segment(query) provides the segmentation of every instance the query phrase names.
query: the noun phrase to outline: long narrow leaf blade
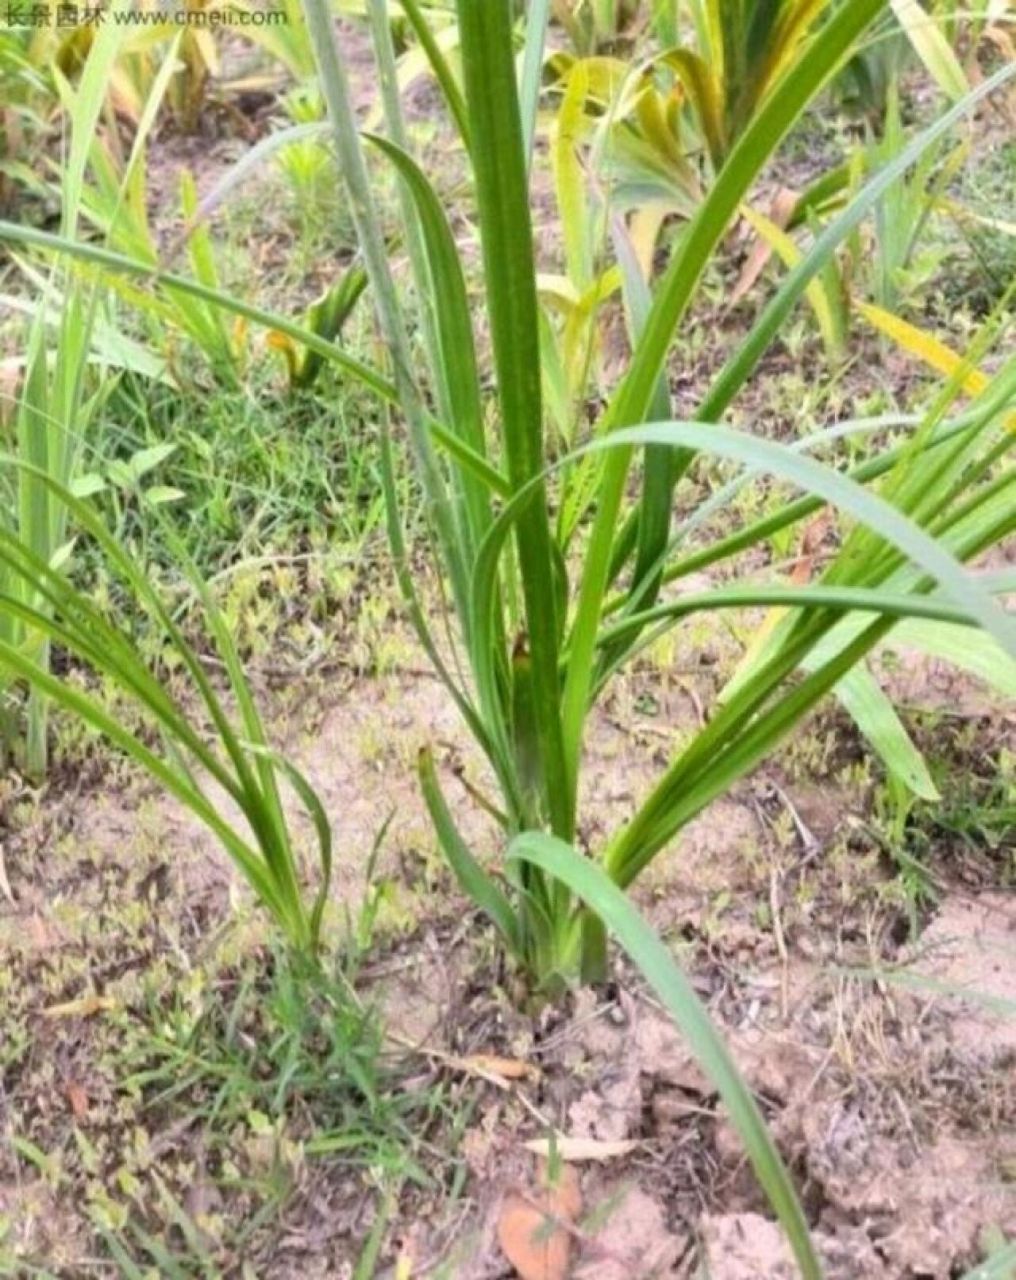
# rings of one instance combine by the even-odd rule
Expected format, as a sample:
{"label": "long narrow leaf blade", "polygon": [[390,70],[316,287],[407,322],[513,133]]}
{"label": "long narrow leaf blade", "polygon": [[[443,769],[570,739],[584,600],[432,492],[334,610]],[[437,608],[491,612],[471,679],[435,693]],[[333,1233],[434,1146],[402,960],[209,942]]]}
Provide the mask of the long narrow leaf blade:
{"label": "long narrow leaf blade", "polygon": [[613,932],[679,1027],[701,1066],[715,1085],[742,1140],[763,1189],[783,1225],[805,1280],[821,1280],[821,1268],[810,1239],[806,1220],[790,1178],[755,1101],[693,987],[665,947],[625,895],[599,867],[559,840],[539,833],[523,833],[510,845],[509,858],[532,864],[562,882],[601,918],[608,929]]}

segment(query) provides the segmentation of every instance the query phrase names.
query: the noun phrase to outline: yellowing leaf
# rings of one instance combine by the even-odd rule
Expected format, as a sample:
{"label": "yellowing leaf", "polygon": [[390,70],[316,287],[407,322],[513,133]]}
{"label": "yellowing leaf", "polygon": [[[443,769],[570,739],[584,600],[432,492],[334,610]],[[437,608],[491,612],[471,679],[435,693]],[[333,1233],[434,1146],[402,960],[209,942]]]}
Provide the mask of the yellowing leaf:
{"label": "yellowing leaf", "polygon": [[[858,303],[855,308],[871,325],[890,338],[903,349],[920,360],[930,368],[950,379],[966,367],[964,360],[935,336],[875,305],[866,303]],[[968,395],[979,395],[988,385],[988,377],[978,369],[971,367],[963,373],[961,386]]]}
{"label": "yellowing leaf", "polygon": [[941,28],[937,17],[923,8],[917,0],[891,0],[893,11],[917,54],[942,91],[952,100],[959,101],[969,90],[969,86],[961,65]]}
{"label": "yellowing leaf", "polygon": [[216,43],[210,31],[199,28],[191,31],[198,52],[208,74],[217,78],[221,76],[221,67]]}
{"label": "yellowing leaf", "polygon": [[718,169],[722,164],[730,142],[727,138],[721,85],[718,82],[718,70],[710,67],[697,53],[684,49],[675,49],[664,55],[662,61],[675,72],[691,99],[702,128],[714,164]]}
{"label": "yellowing leaf", "polygon": [[630,239],[643,277],[647,280],[651,277],[656,246],[662,226],[671,209],[670,203],[662,201],[648,201],[633,212],[628,230]]}
{"label": "yellowing leaf", "polygon": [[[842,327],[837,309],[837,300],[830,296],[826,282],[821,276],[817,276],[808,283],[805,291],[807,299],[815,315],[826,350],[834,353],[841,350],[843,340]],[[801,252],[791,237],[764,214],[744,205],[742,212],[745,218],[788,268],[795,268],[803,258]]]}
{"label": "yellowing leaf", "polygon": [[[972,365],[935,336],[873,304],[857,303],[856,308],[859,314],[903,349],[937,372],[948,378],[959,376],[961,389],[968,395],[974,397],[984,392],[990,384],[990,379],[983,371]],[[1009,414],[1005,420],[1008,430],[1016,431],[1016,414]]]}
{"label": "yellowing leaf", "polygon": [[[763,235],[760,234],[745,263],[730,298],[730,305],[734,306],[749,292],[761,275],[773,251],[773,247]],[[770,204],[769,217],[770,222],[781,231],[785,231],[800,199],[800,193],[788,187],[780,187]]]}
{"label": "yellowing leaf", "polygon": [[567,79],[564,96],[557,116],[552,151],[552,157],[558,205],[564,238],[568,275],[577,288],[584,289],[590,282],[592,275],[592,249],[589,223],[590,217],[586,194],[587,186],[578,148],[586,127],[584,111],[589,88],[589,76],[586,61],[579,61],[573,67]]}

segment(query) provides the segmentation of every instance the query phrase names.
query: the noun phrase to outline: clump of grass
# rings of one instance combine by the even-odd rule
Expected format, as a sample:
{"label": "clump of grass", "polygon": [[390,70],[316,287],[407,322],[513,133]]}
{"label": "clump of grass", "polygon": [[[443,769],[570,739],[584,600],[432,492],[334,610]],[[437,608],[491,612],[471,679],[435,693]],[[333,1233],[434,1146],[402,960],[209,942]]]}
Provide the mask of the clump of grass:
{"label": "clump of grass", "polygon": [[153,1112],[176,1111],[196,1118],[224,1141],[237,1123],[252,1121],[263,1131],[273,1125],[279,1138],[286,1127],[291,1141],[300,1141],[309,1154],[339,1153],[349,1165],[390,1167],[399,1159],[408,1160],[414,1137],[408,1119],[425,1101],[400,1095],[395,1083],[396,1060],[385,1056],[382,1029],[376,1010],[364,1004],[353,989],[343,956],[313,968],[279,951],[218,977],[211,986],[183,996],[162,988],[149,992],[144,1035],[132,1047],[132,1061],[118,1063],[122,1087]]}
{"label": "clump of grass", "polygon": [[[171,686],[155,661],[145,656],[131,631],[113,620],[61,570],[38,555],[13,531],[0,529],[0,565],[15,590],[0,596],[3,611],[34,641],[29,648],[0,635],[0,668],[99,731],[178,801],[212,833],[296,950],[310,957],[317,951],[332,868],[332,831],[318,797],[297,769],[271,748],[232,635],[210,592],[177,542],[174,548],[194,590],[228,686],[230,707],[146,571],[113,537],[94,508],[37,468],[29,468],[31,478],[94,543],[136,607],[148,615],[189,690],[185,698],[179,679]],[[128,699],[150,728],[145,732],[110,711],[102,697],[54,674],[33,650],[41,642],[61,649]],[[281,798],[281,782],[289,782],[313,822],[318,847],[319,883],[311,901],[305,896],[301,860]],[[0,463],[26,471],[26,465],[0,455]]]}
{"label": "clump of grass", "polygon": [[[404,588],[423,643],[485,753],[498,782],[506,838],[547,831],[566,846],[576,841],[583,741],[590,708],[618,669],[652,637],[699,612],[759,605],[776,606],[704,729],[674,761],[634,817],[609,839],[596,860],[609,878],[625,889],[695,814],[762,758],[835,687],[875,739],[886,708],[860,667],[866,655],[908,614],[943,623],[980,623],[1004,645],[1016,646],[1009,620],[959,564],[1005,535],[1012,519],[995,501],[1012,477],[987,481],[1007,445],[1001,418],[1016,372],[1011,364],[983,388],[971,417],[947,424],[946,410],[965,379],[959,369],[935,406],[897,446],[874,451],[848,476],[794,448],[730,430],[719,421],[806,288],[885,192],[990,87],[988,83],[894,155],[821,235],[719,373],[692,422],[671,421],[665,359],[725,229],[778,143],[882,6],[876,1],[837,9],[746,125],[653,295],[641,279],[622,231],[614,243],[631,319],[633,356],[586,443],[561,460],[545,441],[526,138],[516,87],[509,6],[460,0],[458,12],[487,311],[496,394],[486,401],[463,264],[436,191],[402,144],[373,140],[399,173],[410,201],[407,236],[428,365],[418,370],[408,338],[413,313],[397,293],[373,208],[365,154],[355,126],[343,64],[313,0],[307,7],[341,162],[423,494],[472,683],[458,679],[440,657],[407,570],[399,506],[388,473],[389,529]],[[428,754],[421,761],[422,785],[444,849],[462,883],[495,921],[507,944],[538,981],[549,986],[581,965],[587,975],[603,974],[603,941],[588,911],[531,868],[506,890],[483,869],[458,835]],[[770,579],[673,596],[692,573],[734,567],[744,551],[762,554],[828,503],[839,508],[837,550],[809,581]],[[736,532],[700,543],[704,517],[765,473],[802,492]],[[741,475],[719,494],[685,507],[676,533],[670,515],[694,460],[702,453],[736,465]],[[385,100],[390,137],[406,139],[397,96]],[[639,500],[625,509],[634,459],[645,450]],[[837,424],[829,443],[873,431],[874,423]],[[1000,332],[996,318],[977,341],[981,350]],[[390,48],[377,41],[381,70],[390,72]]]}
{"label": "clump of grass", "polygon": [[[274,1232],[273,1222],[304,1193],[308,1175],[317,1181],[338,1176],[342,1186],[362,1194],[407,1183],[431,1187],[434,1159],[423,1136],[437,1121],[452,1123],[441,1087],[404,1091],[405,1062],[386,1053],[379,1017],[355,994],[345,953],[311,969],[280,951],[263,951],[210,974],[198,967],[175,987],[148,982],[145,1006],[135,1011],[117,1046],[106,1051],[106,1065],[137,1123],[150,1133],[182,1135],[156,1166],[137,1170],[136,1178],[150,1190],[130,1203],[112,1190],[92,1202],[92,1222],[120,1267],[157,1266],[162,1274],[190,1273],[188,1267],[219,1267],[237,1256],[256,1256]],[[202,1218],[198,1204],[219,1204],[223,1211]],[[199,1134],[197,1168],[189,1135]],[[198,1196],[186,1178],[200,1182]]]}
{"label": "clump of grass", "polygon": [[[279,394],[275,369],[254,376],[242,391],[218,386],[201,395],[125,375],[111,394],[89,454],[97,471],[131,458],[138,450],[168,441],[173,447],[159,469],[160,482],[182,495],[162,514],[182,537],[197,569],[207,577],[241,561],[267,555],[298,554],[325,542],[357,553],[376,535],[383,535],[384,511],[377,466],[378,415],[376,406],[355,389],[325,378],[319,388],[293,394]],[[160,528],[146,526],[143,512],[117,507],[115,489],[97,499],[121,542],[145,539],[150,556],[172,570],[173,552],[160,543]]]}

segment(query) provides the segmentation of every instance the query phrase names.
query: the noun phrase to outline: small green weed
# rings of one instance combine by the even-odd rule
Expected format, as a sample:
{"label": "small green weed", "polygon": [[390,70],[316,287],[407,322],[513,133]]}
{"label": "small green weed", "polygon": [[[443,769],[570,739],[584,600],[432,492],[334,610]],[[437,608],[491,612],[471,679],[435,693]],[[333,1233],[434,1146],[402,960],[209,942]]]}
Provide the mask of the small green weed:
{"label": "small green weed", "polygon": [[1016,759],[1005,746],[986,751],[977,748],[970,723],[930,716],[939,743],[937,755],[930,758],[931,772],[942,799],[935,801],[918,800],[889,778],[875,795],[872,833],[898,871],[896,888],[904,902],[913,934],[917,932],[921,912],[936,902],[945,877],[965,882],[1013,884],[1016,878]]}
{"label": "small green weed", "polygon": [[[441,1087],[410,1092],[401,1087],[397,1060],[385,1056],[380,1020],[358,998],[340,965],[323,972],[305,969],[278,952],[251,959],[210,981],[199,969],[170,992],[165,983],[152,984],[145,1011],[105,1066],[120,1081],[147,1133],[188,1135],[176,1144],[180,1159],[152,1161],[134,1173],[133,1195],[98,1198],[91,1215],[121,1275],[220,1276],[246,1264],[259,1252],[259,1234],[306,1184],[308,1164],[314,1161],[317,1179],[339,1179],[358,1196],[374,1187],[433,1183],[426,1166],[424,1135],[447,1108]],[[200,1182],[200,1195],[187,1178]]]}
{"label": "small green weed", "polygon": [[[211,575],[231,563],[284,548],[290,554],[324,538],[357,550],[382,525],[383,509],[376,463],[376,410],[355,392],[339,390],[325,378],[319,391],[287,396],[270,393],[270,388],[218,389],[200,396],[126,377],[112,396],[96,452],[108,464],[159,442],[175,446],[160,472],[160,481],[185,495],[175,506],[176,521],[186,535],[190,554],[201,571]],[[137,511],[120,506],[110,512],[120,539],[129,541],[143,534]]]}

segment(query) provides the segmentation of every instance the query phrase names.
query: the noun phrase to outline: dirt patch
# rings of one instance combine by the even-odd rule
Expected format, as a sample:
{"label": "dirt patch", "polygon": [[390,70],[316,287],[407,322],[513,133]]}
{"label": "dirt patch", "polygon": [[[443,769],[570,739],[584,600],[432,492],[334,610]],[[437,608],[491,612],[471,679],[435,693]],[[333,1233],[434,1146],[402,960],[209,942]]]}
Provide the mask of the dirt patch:
{"label": "dirt patch", "polygon": [[793,1280],[795,1268],[789,1248],[780,1230],[775,1224],[756,1214],[729,1214],[725,1215],[706,1215],[702,1222],[703,1250],[712,1280]]}
{"label": "dirt patch", "polygon": [[590,1177],[587,1192],[592,1202],[592,1222],[588,1224],[582,1250],[582,1257],[574,1272],[575,1280],[629,1280],[634,1276],[666,1276],[675,1274],[677,1263],[688,1254],[688,1237],[668,1229],[665,1207],[636,1186],[617,1184],[595,1176]]}
{"label": "dirt patch", "polygon": [[935,918],[922,935],[919,956],[910,972],[918,990],[925,979],[929,994],[939,996],[941,1008],[948,1011],[951,1040],[959,1053],[976,1060],[986,1057],[1016,1062],[1016,925],[1016,894],[987,893],[973,899],[956,893],[946,899]]}
{"label": "dirt patch", "polygon": [[810,1167],[820,1178],[829,1203],[821,1218],[827,1237],[836,1238],[842,1225],[851,1240],[859,1238],[852,1225],[860,1224],[867,1239],[868,1262],[864,1272],[847,1272],[843,1275],[925,1277],[931,1280],[950,1280],[958,1268],[972,1266],[979,1258],[979,1247],[986,1232],[994,1230],[1009,1238],[1016,1227],[1016,1188],[1004,1185],[999,1176],[1000,1147],[994,1140],[953,1137],[911,1146],[897,1138],[875,1137],[865,1131],[863,1112],[846,1110],[826,1112],[824,1132],[817,1114],[809,1148]]}

